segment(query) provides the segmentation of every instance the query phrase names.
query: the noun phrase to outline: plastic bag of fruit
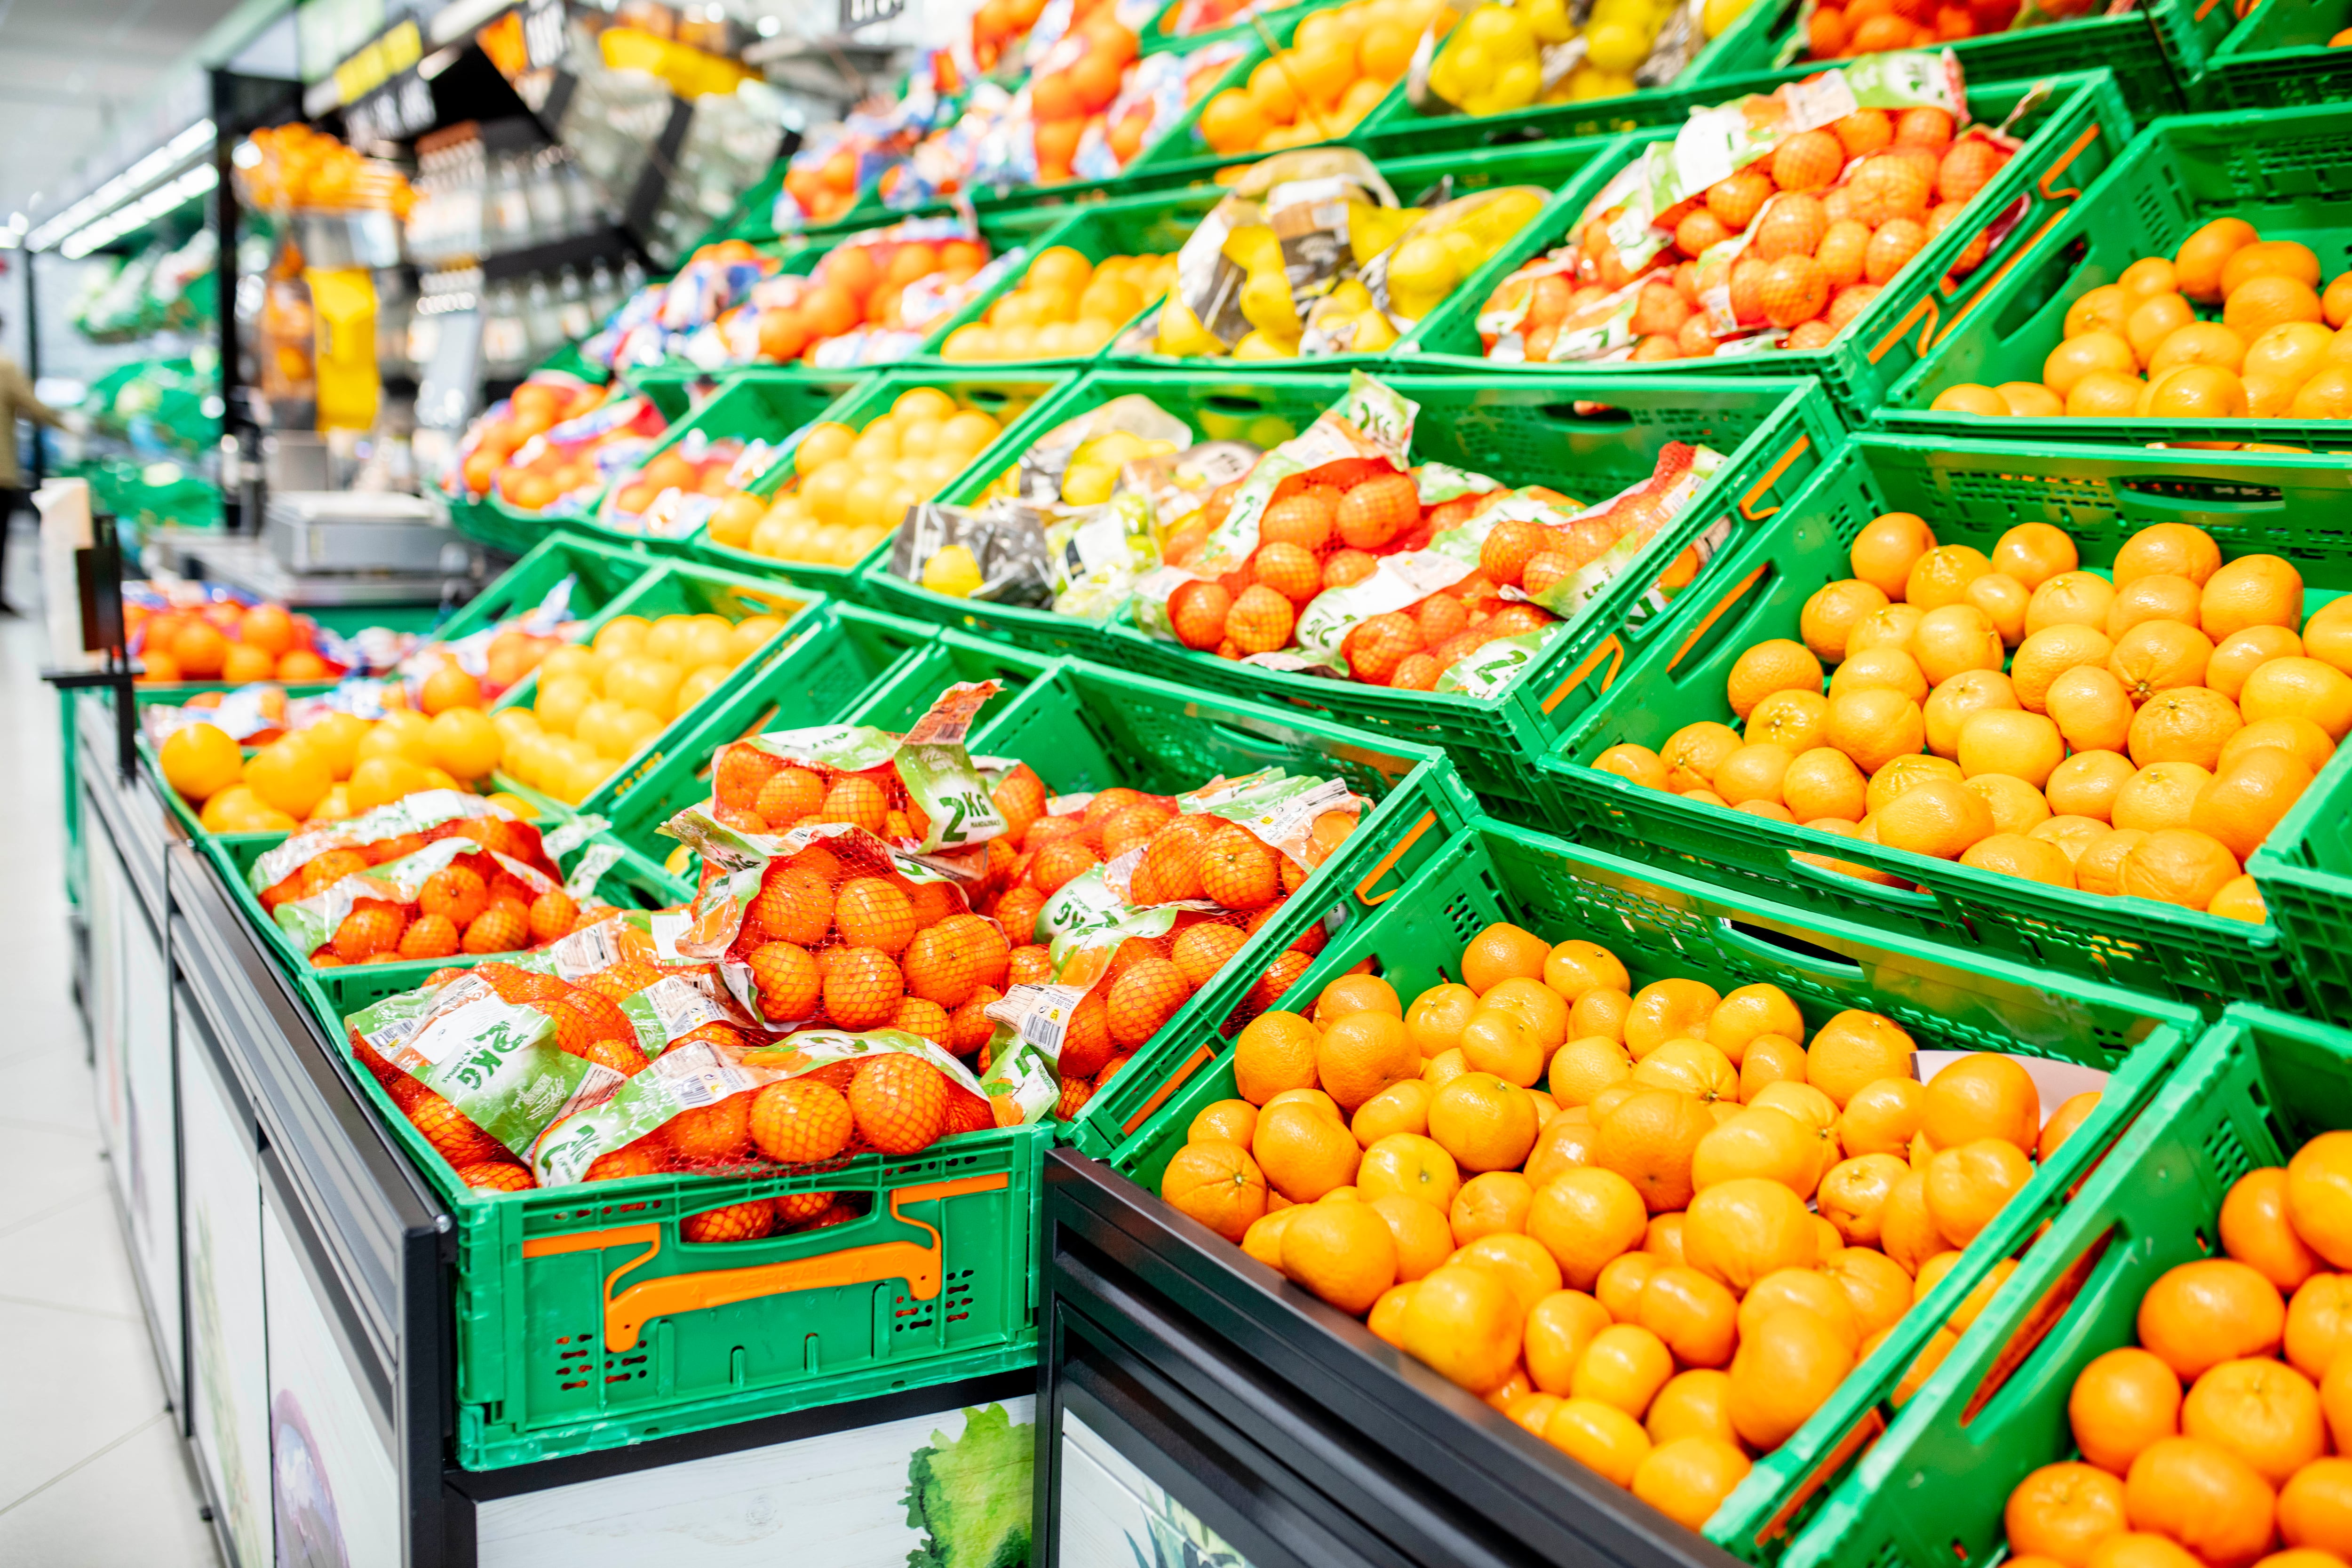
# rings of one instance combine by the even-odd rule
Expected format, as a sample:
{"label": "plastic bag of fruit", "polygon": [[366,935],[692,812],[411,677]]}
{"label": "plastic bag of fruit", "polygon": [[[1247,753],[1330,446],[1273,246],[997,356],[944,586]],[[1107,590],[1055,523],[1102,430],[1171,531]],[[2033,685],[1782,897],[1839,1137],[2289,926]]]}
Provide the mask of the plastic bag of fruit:
{"label": "plastic bag of fruit", "polygon": [[950,112],[951,103],[939,91],[935,69],[940,57],[930,56],[911,73],[906,95],[881,112],[854,112],[842,121],[817,127],[788,160],[785,176],[772,210],[774,229],[782,235],[839,220],[856,205],[860,193],[873,189],[887,170],[902,162],[913,144]]}
{"label": "plastic bag of fruit", "polygon": [[439,480],[446,494],[473,498],[487,495],[517,447],[566,420],[585,414],[606,399],[607,389],[568,373],[541,370],[535,371],[509,395],[469,423]]}
{"label": "plastic bag of fruit", "polygon": [[652,401],[616,388],[605,402],[527,439],[510,454],[494,480],[498,494],[516,510],[558,516],[583,516],[614,477],[640,464],[659,442],[667,425]]}
{"label": "plastic bag of fruit", "polygon": [[121,586],[127,648],[142,665],[142,682],[219,681],[239,685],[259,681],[310,682],[334,679],[352,670],[371,668],[368,651],[278,605],[261,601],[243,591],[200,582],[132,581]]}
{"label": "plastic bag of fruit", "polygon": [[823,258],[809,275],[781,274],[752,288],[742,309],[730,312],[685,348],[685,356],[710,370],[728,363],[798,361],[827,369],[899,361],[915,352],[935,321],[962,306],[989,262],[988,247],[972,226],[958,216],[913,218],[845,238]]}
{"label": "plastic bag of fruit", "polygon": [[[432,715],[449,706],[485,707],[533,672],[549,651],[579,639],[586,623],[572,613],[572,596],[579,587],[576,574],[567,574],[550,587],[536,605],[457,638],[423,643],[402,659],[395,671],[410,707]],[[381,716],[380,696],[375,710],[361,716],[372,719]]]}
{"label": "plastic bag of fruit", "polygon": [[[1967,118],[1958,67],[1947,57],[1885,54],[1696,115],[1673,143],[1653,142],[1595,196],[1571,230],[1570,244],[1507,278],[1479,313],[1478,327],[1490,359],[1533,362],[1655,360],[1826,345],[1950,223],[2021,144],[1987,127],[1954,132]],[[1972,270],[2021,214],[2021,204],[1994,218],[1956,264],[1956,274]]]}
{"label": "plastic bag of fruit", "polygon": [[[1124,788],[1047,801],[1035,773],[1022,764],[1000,764],[999,805],[1012,822],[979,896],[1015,946],[1007,967],[1012,988],[985,1010],[999,1026],[990,1041],[982,1079],[993,1103],[1017,1106],[1024,1121],[1052,1113],[1067,1120],[1225,965],[1356,826],[1366,804],[1339,780],[1289,776],[1278,768],[1211,784],[1173,799]],[[1318,924],[1270,963],[1231,1023],[1234,1027],[1277,999],[1322,942]]]}
{"label": "plastic bag of fruit", "polygon": [[1798,59],[1827,59],[1946,45],[1969,38],[2079,19],[2094,13],[2092,0],[1976,0],[1949,4],[1907,0],[1904,5],[1864,5],[1832,3],[1828,0],[1802,0],[1795,25],[1780,53],[1783,65]]}
{"label": "plastic bag of fruit", "polygon": [[1408,77],[1408,100],[1423,114],[1498,115],[1538,103],[1559,103],[1619,96],[1674,81],[1705,46],[1710,34],[1706,0],[1679,0],[1658,5],[1641,0],[1605,0],[1574,8],[1562,0],[1485,0],[1447,30],[1442,11],[1426,33],[1427,68]]}
{"label": "plastic bag of fruit", "polygon": [[911,509],[892,542],[892,574],[943,596],[1024,607],[1043,607],[1053,601],[1055,574],[1048,552],[1046,517],[1036,509],[1000,496],[971,509],[925,500]]}

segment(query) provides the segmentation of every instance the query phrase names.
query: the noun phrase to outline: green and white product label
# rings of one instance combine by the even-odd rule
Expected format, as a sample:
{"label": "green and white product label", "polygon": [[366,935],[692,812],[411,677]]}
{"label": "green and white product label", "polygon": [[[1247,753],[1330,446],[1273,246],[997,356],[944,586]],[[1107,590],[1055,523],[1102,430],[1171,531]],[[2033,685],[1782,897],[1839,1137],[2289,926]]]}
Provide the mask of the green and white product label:
{"label": "green and white product label", "polygon": [[564,1052],[556,1045],[554,1023],[536,1009],[502,1001],[486,983],[471,975],[443,988],[437,1002],[401,1039],[377,1045],[386,1031],[362,1037],[390,1061],[448,1100],[500,1144],[521,1158],[550,1124],[614,1092],[625,1080],[614,1070]]}
{"label": "green and white product label", "polygon": [[290,837],[260,856],[247,872],[247,889],[257,894],[277,884],[310,860],[333,848],[357,848],[386,839],[425,831],[454,820],[493,817],[513,820],[506,812],[484,797],[456,790],[427,790],[415,793],[350,818]]}
{"label": "green and white product label", "polygon": [[397,904],[415,903],[426,880],[463,856],[488,852],[499,868],[522,882],[535,897],[555,889],[556,884],[539,870],[499,851],[488,851],[475,839],[455,836],[434,841],[414,854],[353,874],[305,899],[281,903],[273,912],[273,920],[302,953],[310,953],[331,940],[339,927],[361,900],[372,899]]}

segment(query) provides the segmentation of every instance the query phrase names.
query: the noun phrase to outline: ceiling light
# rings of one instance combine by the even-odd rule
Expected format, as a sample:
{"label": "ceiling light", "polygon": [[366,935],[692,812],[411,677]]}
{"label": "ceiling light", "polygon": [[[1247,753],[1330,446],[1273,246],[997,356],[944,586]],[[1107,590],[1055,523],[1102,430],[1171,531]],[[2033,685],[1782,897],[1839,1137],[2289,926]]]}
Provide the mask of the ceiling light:
{"label": "ceiling light", "polygon": [[102,216],[212,142],[216,132],[213,120],[203,119],[190,126],[32,233],[29,243],[35,250],[46,250]]}

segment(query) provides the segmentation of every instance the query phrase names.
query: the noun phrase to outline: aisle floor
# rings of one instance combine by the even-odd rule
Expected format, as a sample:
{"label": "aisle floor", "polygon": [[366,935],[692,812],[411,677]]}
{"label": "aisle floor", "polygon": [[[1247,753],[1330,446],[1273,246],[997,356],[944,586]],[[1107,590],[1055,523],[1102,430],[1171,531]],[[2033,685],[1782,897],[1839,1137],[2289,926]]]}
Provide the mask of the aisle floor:
{"label": "aisle floor", "polygon": [[69,993],[71,968],[64,890],[56,697],[37,678],[42,658],[33,535],[20,527],[6,551],[7,601],[26,613],[0,622],[0,819],[11,825],[0,834],[0,992],[10,1012],[0,1048],[0,1185],[12,1200],[0,1214],[0,1340],[10,1345],[8,1373],[0,1377],[0,1568],[216,1568],[219,1563],[143,1319],[117,1207],[109,1191],[83,1028]]}

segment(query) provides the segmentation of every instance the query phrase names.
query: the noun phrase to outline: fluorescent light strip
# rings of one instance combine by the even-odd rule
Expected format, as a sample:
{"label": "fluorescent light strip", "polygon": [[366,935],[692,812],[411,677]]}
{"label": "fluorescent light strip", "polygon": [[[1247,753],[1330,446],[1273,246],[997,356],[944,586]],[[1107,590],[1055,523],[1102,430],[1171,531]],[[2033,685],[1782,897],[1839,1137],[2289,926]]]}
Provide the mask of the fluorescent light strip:
{"label": "fluorescent light strip", "polygon": [[47,249],[100,216],[211,142],[215,134],[215,124],[208,117],[193,124],[31,234],[26,243],[35,250]]}
{"label": "fluorescent light strip", "polygon": [[213,190],[217,185],[217,172],[209,163],[193,167],[176,178],[67,237],[57,248],[67,259],[77,259],[168,214],[183,205]]}

